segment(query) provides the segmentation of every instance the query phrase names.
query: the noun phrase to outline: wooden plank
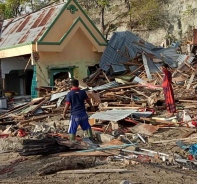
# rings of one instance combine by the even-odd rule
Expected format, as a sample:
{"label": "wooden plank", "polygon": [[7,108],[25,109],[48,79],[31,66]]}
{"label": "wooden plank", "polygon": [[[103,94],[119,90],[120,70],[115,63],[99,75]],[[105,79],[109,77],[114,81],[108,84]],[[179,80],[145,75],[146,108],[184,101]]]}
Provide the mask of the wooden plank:
{"label": "wooden plank", "polygon": [[[194,69],[189,63],[186,62],[188,61],[184,61],[184,64],[188,66],[187,67],[193,70],[194,71],[195,71],[195,67]],[[188,57],[188,59],[189,59],[189,58]]]}
{"label": "wooden plank", "polygon": [[97,157],[102,156],[110,156],[114,154],[110,153],[106,153],[101,151],[95,151],[93,152],[72,152],[68,153],[70,152],[64,153],[52,154],[52,156],[66,157],[73,156],[97,156],[95,157],[99,156]]}
{"label": "wooden plank", "polygon": [[30,122],[33,121],[38,121],[44,119],[48,117],[48,115],[43,115],[45,116],[33,117],[32,118],[27,120],[23,120],[18,123],[19,126]]}
{"label": "wooden plank", "polygon": [[134,91],[139,94],[147,98],[150,98],[148,96],[143,93],[132,88],[130,89],[133,91]]}
{"label": "wooden plank", "polygon": [[99,68],[98,70],[94,77],[89,81],[87,82],[89,83],[93,83],[96,78],[100,75],[101,70]]}
{"label": "wooden plank", "polygon": [[133,74],[144,66],[143,64],[135,70],[128,75],[133,75]]}
{"label": "wooden plank", "polygon": [[30,57],[24,69],[24,73],[25,72],[27,68],[31,61],[31,57]]}
{"label": "wooden plank", "polygon": [[41,106],[42,109],[54,108],[58,105],[54,104],[53,105]]}
{"label": "wooden plank", "polygon": [[94,173],[115,173],[130,172],[136,172],[134,171],[133,171],[125,169],[93,169],[89,170],[69,170],[57,172],[59,174],[80,174],[91,173],[89,174]]}
{"label": "wooden plank", "polygon": [[189,89],[190,88],[191,84],[193,81],[195,76],[195,72],[193,72],[190,78],[187,86],[186,89]]}
{"label": "wooden plank", "polygon": [[109,83],[110,83],[110,81],[108,77],[107,76],[103,70],[102,72],[103,74]]}
{"label": "wooden plank", "polygon": [[197,131],[193,129],[189,131],[182,136],[182,138],[187,138],[188,137],[195,132]]}
{"label": "wooden plank", "polygon": [[159,72],[156,72],[156,73],[159,77],[162,82],[163,80],[163,79],[161,75],[160,76]]}
{"label": "wooden plank", "polygon": [[46,97],[43,101],[38,104],[35,108],[31,110],[31,114],[32,114],[38,109],[45,103],[50,99],[50,97]]}
{"label": "wooden plank", "polygon": [[192,137],[188,138],[180,138],[168,140],[165,140],[150,142],[154,144],[166,143],[175,142],[179,140],[183,141],[188,140],[192,140],[197,139],[197,137]]}
{"label": "wooden plank", "polygon": [[147,118],[140,117],[140,120],[149,121],[150,122],[161,123],[169,125],[170,124],[175,124],[173,122],[169,121],[161,120],[157,119]]}
{"label": "wooden plank", "polygon": [[112,91],[122,89],[126,89],[135,87],[139,87],[138,83],[137,85],[130,85],[122,86],[114,88],[109,89],[108,91]]}
{"label": "wooden plank", "polygon": [[195,100],[179,100],[177,101],[184,102],[193,103],[197,103],[197,101]]}
{"label": "wooden plank", "polygon": [[135,110],[142,108],[140,107],[102,107],[100,108],[104,110],[109,109],[137,109]]}

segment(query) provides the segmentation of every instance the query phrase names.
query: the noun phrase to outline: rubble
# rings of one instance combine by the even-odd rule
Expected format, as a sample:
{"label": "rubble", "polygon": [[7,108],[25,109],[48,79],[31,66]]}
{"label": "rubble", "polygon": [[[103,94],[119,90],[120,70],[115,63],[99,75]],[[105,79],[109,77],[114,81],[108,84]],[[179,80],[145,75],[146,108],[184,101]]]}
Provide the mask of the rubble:
{"label": "rubble", "polygon": [[[160,165],[174,166],[195,170],[197,165],[196,156],[196,143],[197,137],[196,133],[197,121],[196,113],[197,109],[196,92],[197,83],[196,70],[196,62],[193,57],[181,54],[176,54],[176,48],[171,47],[166,49],[162,48],[158,48],[135,37],[135,39],[118,46],[112,44],[108,46],[101,59],[100,66],[96,71],[82,81],[80,87],[86,91],[97,112],[90,112],[88,106],[87,107],[90,123],[94,132],[96,144],[87,139],[79,127],[79,135],[74,142],[69,141],[67,132],[69,124],[69,119],[63,119],[62,113],[64,106],[64,100],[70,89],[70,80],[55,81],[55,88],[51,89],[43,87],[38,88],[45,96],[36,99],[24,101],[18,105],[14,104],[10,110],[1,114],[0,118],[1,122],[0,142],[16,137],[22,140],[20,147],[9,148],[5,149],[2,142],[2,147],[1,151],[17,151],[21,156],[40,155],[51,155],[65,158],[60,162],[49,164],[39,170],[39,175],[43,175],[57,172],[62,174],[65,173],[96,173],[119,172],[130,171],[126,169],[103,169],[101,170],[97,169],[89,170],[90,167],[95,167],[95,162],[92,158],[103,157],[107,157],[106,161],[101,163],[105,165],[115,162],[120,162],[125,165],[135,165],[141,163],[156,163]],[[159,67],[164,62],[168,63],[171,68],[173,79],[173,86],[177,109],[177,114],[169,118],[165,117],[166,108],[163,93],[161,86],[162,82],[162,74]],[[172,150],[172,146],[179,150],[178,153]],[[182,154],[181,149],[187,153]],[[78,170],[82,168],[86,170]]]}

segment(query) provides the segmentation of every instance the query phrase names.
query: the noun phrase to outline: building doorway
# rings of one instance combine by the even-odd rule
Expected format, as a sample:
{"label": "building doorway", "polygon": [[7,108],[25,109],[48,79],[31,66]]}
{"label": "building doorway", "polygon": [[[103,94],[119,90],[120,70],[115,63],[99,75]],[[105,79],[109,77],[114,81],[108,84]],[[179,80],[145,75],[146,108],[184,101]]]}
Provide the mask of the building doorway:
{"label": "building doorway", "polygon": [[31,86],[33,74],[33,70],[26,70],[24,73],[24,70],[12,70],[8,73],[10,74],[5,74],[5,80],[4,78],[5,84],[4,89],[5,87],[5,92],[12,92],[16,95],[31,95]]}

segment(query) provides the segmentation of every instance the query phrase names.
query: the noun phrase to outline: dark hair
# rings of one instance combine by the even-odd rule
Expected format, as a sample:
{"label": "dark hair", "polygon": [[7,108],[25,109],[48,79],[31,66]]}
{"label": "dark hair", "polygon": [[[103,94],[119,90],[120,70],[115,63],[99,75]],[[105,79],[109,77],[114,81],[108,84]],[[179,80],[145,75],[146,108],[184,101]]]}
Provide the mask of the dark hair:
{"label": "dark hair", "polygon": [[78,87],[79,85],[79,81],[76,79],[72,79],[71,83],[72,85],[73,86]]}
{"label": "dark hair", "polygon": [[165,63],[161,65],[163,66],[163,67],[167,69],[168,67],[169,69],[169,65]]}

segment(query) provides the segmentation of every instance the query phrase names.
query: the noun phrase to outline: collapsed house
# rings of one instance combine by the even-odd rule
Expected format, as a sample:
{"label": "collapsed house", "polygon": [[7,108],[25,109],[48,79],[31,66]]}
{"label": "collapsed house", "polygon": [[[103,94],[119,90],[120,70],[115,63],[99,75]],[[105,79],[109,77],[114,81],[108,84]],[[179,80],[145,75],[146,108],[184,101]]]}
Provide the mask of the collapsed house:
{"label": "collapsed house", "polygon": [[[84,132],[79,128],[77,139],[75,143],[68,141],[69,137],[67,133],[70,123],[69,119],[63,119],[61,115],[64,107],[64,100],[71,87],[70,80],[55,81],[54,89],[45,90],[45,97],[37,98],[27,102],[13,105],[13,108],[0,116],[0,121],[1,129],[0,136],[5,139],[1,141],[2,147],[1,151],[16,151],[22,156],[43,155],[56,153],[54,157],[68,157],[57,162],[50,163],[39,169],[39,174],[42,175],[54,173],[63,170],[66,174],[75,172],[82,173],[87,166],[88,159],[92,157],[107,157],[107,161],[104,162],[105,165],[115,161],[121,163],[126,161],[128,166],[140,163],[163,165],[182,168],[188,168],[196,171],[197,165],[196,159],[197,155],[196,135],[197,119],[196,115],[197,111],[197,101],[193,100],[197,97],[195,89],[197,84],[195,59],[194,56],[183,54],[178,54],[176,46],[165,48],[157,47],[143,40],[130,32],[120,32],[114,34],[110,40],[100,60],[99,66],[94,73],[87,77],[80,81],[80,87],[84,88],[91,99],[97,112],[90,112],[86,105],[90,124],[94,133],[95,138],[99,145],[95,144],[85,137]],[[158,88],[162,82],[162,75],[160,71],[160,65],[164,62],[168,63],[172,69],[173,73],[173,85],[177,109],[177,115],[173,117],[167,118],[163,116],[166,108],[162,90]],[[85,170],[85,172],[118,172],[114,169],[106,170],[92,169],[96,162],[91,160],[91,170]],[[81,161],[87,164],[83,167],[83,171],[77,170],[81,164]],[[3,168],[0,173],[6,173],[11,171]],[[177,155],[177,150],[183,149],[187,155],[180,152]],[[176,150],[172,152],[172,144],[175,144]],[[14,137],[19,139],[18,144],[16,146]],[[124,170],[118,170],[119,173]]]}

